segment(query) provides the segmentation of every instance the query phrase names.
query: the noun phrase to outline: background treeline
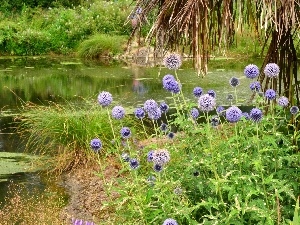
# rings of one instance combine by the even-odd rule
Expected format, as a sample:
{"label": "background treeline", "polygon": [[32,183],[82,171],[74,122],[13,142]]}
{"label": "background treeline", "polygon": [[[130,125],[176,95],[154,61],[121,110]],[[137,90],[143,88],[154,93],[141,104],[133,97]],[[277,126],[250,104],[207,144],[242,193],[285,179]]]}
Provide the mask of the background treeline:
{"label": "background treeline", "polygon": [[2,0],[0,4],[0,55],[37,55],[53,53],[56,54],[67,54],[75,52],[79,45],[84,41],[97,34],[104,34],[112,36],[121,36],[126,40],[132,29],[131,24],[126,21],[134,5],[131,0],[106,1],[102,0],[98,1],[62,0],[53,1],[41,0],[30,0],[24,1],[18,0],[14,1]]}

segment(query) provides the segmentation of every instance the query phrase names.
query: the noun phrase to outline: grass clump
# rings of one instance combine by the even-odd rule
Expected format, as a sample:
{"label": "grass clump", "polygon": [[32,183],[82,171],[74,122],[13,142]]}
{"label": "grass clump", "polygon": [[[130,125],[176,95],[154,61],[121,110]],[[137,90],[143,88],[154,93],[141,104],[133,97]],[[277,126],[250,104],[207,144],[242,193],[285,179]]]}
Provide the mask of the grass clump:
{"label": "grass clump", "polygon": [[127,39],[127,37],[123,36],[110,35],[102,34],[97,34],[86,40],[81,43],[78,48],[78,55],[83,58],[92,59],[96,59],[102,57],[111,57],[124,52],[124,47],[126,43]]}

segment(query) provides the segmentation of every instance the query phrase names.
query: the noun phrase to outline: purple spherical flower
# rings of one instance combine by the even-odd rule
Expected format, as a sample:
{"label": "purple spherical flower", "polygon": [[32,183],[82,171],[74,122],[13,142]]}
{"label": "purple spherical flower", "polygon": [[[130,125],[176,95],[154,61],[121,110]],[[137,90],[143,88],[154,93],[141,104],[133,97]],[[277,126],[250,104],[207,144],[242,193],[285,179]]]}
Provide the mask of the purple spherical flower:
{"label": "purple spherical flower", "polygon": [[136,118],[141,119],[143,119],[145,117],[145,113],[143,109],[141,108],[136,108],[134,112]]}
{"label": "purple spherical flower", "polygon": [[261,90],[261,86],[260,82],[256,81],[254,82],[252,82],[249,87],[250,87],[251,90],[255,92],[259,92]]}
{"label": "purple spherical flower", "polygon": [[121,156],[121,158],[124,160],[122,161],[129,162],[130,158],[129,154],[124,152],[123,152]]}
{"label": "purple spherical flower", "polygon": [[121,106],[115,106],[112,110],[112,117],[115,119],[119,120],[123,118],[124,118],[125,114],[125,109]]}
{"label": "purple spherical flower", "polygon": [[165,66],[166,67],[171,70],[173,69],[177,70],[181,65],[182,63],[181,58],[179,54],[175,54],[174,53],[167,55],[164,59],[163,61]]}
{"label": "purple spherical flower", "polygon": [[265,67],[264,72],[267,77],[272,78],[276,78],[279,74],[280,70],[278,65],[275,63],[268,63]]}
{"label": "purple spherical flower", "polygon": [[169,139],[174,139],[175,135],[175,133],[171,132],[169,133],[167,134],[169,135],[167,135]]}
{"label": "purple spherical flower", "polygon": [[163,83],[169,80],[176,80],[174,76],[170,74],[165,75],[162,79],[162,83],[165,84]]}
{"label": "purple spherical flower", "polygon": [[255,122],[260,122],[263,116],[263,114],[261,110],[257,108],[253,108],[253,110],[252,108],[249,115],[251,120]]}
{"label": "purple spherical flower", "polygon": [[171,218],[169,218],[165,220],[162,225],[178,225],[177,221]]}
{"label": "purple spherical flower", "polygon": [[269,89],[267,90],[266,90],[265,94],[265,98],[269,100],[274,100],[276,97],[276,93],[273,89]]}
{"label": "purple spherical flower", "polygon": [[169,79],[163,82],[163,88],[172,93],[177,94],[180,92],[181,88],[180,82],[179,84],[175,79]]}
{"label": "purple spherical flower", "polygon": [[148,99],[150,100],[146,100],[144,104],[144,110],[147,112],[151,112],[149,111],[156,110],[158,107],[158,105],[156,101],[152,99]]}
{"label": "purple spherical flower", "polygon": [[164,123],[163,122],[160,126],[161,131],[165,132],[166,131],[168,130],[168,125]]}
{"label": "purple spherical flower", "polygon": [[198,101],[198,105],[201,111],[207,112],[211,111],[215,108],[216,104],[215,98],[209,95],[209,94],[205,94],[201,96],[200,96]]}
{"label": "purple spherical flower", "polygon": [[238,78],[234,77],[233,77],[229,80],[229,84],[233,87],[237,87],[240,83]]}
{"label": "purple spherical flower", "polygon": [[292,106],[290,109],[291,114],[295,115],[296,114],[299,112],[299,108],[296,106]]}
{"label": "purple spherical flower", "polygon": [[126,139],[130,137],[131,135],[131,130],[127,127],[123,127],[120,131],[122,137]]}
{"label": "purple spherical flower", "polygon": [[241,118],[245,118],[247,120],[251,119],[250,118],[250,117],[249,113],[245,112],[244,113],[243,111],[242,116]]}
{"label": "purple spherical flower", "polygon": [[163,165],[161,164],[154,164],[153,168],[155,172],[161,172],[163,169]]}
{"label": "purple spherical flower", "polygon": [[216,92],[213,90],[209,90],[208,89],[207,94],[214,98],[216,98]]}
{"label": "purple spherical flower", "polygon": [[168,151],[169,150],[163,149],[157,149],[159,150],[155,150],[152,155],[153,156],[152,160],[155,164],[159,164],[162,165],[168,163],[170,160],[170,155]]}
{"label": "purple spherical flower", "polygon": [[152,120],[158,120],[161,116],[162,113],[161,112],[160,108],[155,108],[157,109],[154,109],[148,112],[148,117]]}
{"label": "purple spherical flower", "polygon": [[98,152],[102,147],[102,143],[100,139],[96,138],[94,139],[92,139],[90,143],[90,147],[96,152]]}
{"label": "purple spherical flower", "polygon": [[135,12],[137,15],[142,14],[143,10],[141,7],[137,7]]}
{"label": "purple spherical flower", "polygon": [[135,158],[133,158],[129,160],[129,164],[132,169],[137,169],[138,168],[140,164],[138,160]]}
{"label": "purple spherical flower", "polygon": [[203,91],[204,90],[200,87],[196,87],[193,89],[193,93],[195,97],[200,97],[202,95]]}
{"label": "purple spherical flower", "polygon": [[153,155],[154,151],[152,150],[148,152],[147,155],[147,160],[148,162],[152,162],[153,160]]}
{"label": "purple spherical flower", "polygon": [[224,116],[225,114],[225,108],[222,106],[218,106],[216,109],[217,114],[220,116]]}
{"label": "purple spherical flower", "polygon": [[252,79],[256,78],[259,74],[259,69],[256,65],[252,64],[249,64],[249,65],[245,67],[244,72],[245,76],[248,78]]}
{"label": "purple spherical flower", "polygon": [[234,123],[239,121],[242,115],[242,111],[239,108],[235,106],[232,106],[226,110],[226,118],[229,122]]}
{"label": "purple spherical flower", "polygon": [[112,95],[108,92],[105,91],[101,92],[98,96],[98,103],[102,106],[104,107],[110,105],[113,99],[112,100]]}
{"label": "purple spherical flower", "polygon": [[190,112],[190,114],[193,119],[197,119],[199,116],[199,112],[196,108],[192,108]]}
{"label": "purple spherical flower", "polygon": [[159,107],[162,113],[166,113],[169,109],[169,107],[165,102],[161,102]]}
{"label": "purple spherical flower", "polygon": [[286,107],[288,106],[289,102],[288,98],[284,96],[280,96],[282,97],[278,98],[277,102],[279,106]]}

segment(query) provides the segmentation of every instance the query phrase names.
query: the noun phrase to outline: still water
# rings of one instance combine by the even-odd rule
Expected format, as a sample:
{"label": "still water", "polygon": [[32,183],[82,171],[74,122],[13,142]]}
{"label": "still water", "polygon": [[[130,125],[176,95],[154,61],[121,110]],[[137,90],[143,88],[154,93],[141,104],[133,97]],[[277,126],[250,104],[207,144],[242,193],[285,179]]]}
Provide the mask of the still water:
{"label": "still water", "polygon": [[[120,104],[124,106],[134,108],[142,104],[146,100],[151,98],[159,102],[162,101],[170,102],[171,94],[167,92],[163,89],[161,80],[163,76],[174,72],[158,66],[148,68],[129,63],[118,61],[92,61],[86,62],[76,58],[48,57],[13,57],[9,58],[0,58],[0,131],[0,152],[23,152],[23,146],[11,127],[12,117],[5,117],[3,112],[17,113],[23,103],[29,101],[38,104],[42,104],[46,105],[49,101],[58,103],[75,102],[82,103],[82,99],[96,99],[99,92],[104,91],[110,92],[113,96],[114,104]],[[216,92],[218,104],[227,104],[226,99],[229,93],[234,94],[234,90],[229,84],[229,79],[232,77],[240,78],[240,84],[237,88],[239,101],[244,105],[251,94],[249,87],[250,81],[245,78],[243,74],[244,67],[252,62],[243,63],[236,59],[229,59],[225,60],[215,59],[210,62],[208,75],[203,78],[197,76],[189,61],[184,62],[182,68],[177,71],[178,77],[182,85],[183,93],[188,100],[196,102],[192,92],[194,87],[198,86],[202,87],[205,92],[212,89]],[[41,179],[38,174],[32,173],[17,173],[6,177],[5,181],[0,182],[0,203],[5,195],[9,181],[13,181],[39,185],[43,188]]]}

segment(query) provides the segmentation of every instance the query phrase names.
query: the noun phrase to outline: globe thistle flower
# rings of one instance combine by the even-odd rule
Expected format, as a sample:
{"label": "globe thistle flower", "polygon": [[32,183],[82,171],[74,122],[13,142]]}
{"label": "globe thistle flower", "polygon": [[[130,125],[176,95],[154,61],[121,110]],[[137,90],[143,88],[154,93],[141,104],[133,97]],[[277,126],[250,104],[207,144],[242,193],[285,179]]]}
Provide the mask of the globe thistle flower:
{"label": "globe thistle flower", "polygon": [[165,220],[162,225],[178,225],[177,221],[171,218],[169,218]]}
{"label": "globe thistle flower", "polygon": [[274,100],[276,97],[276,93],[273,89],[269,89],[267,90],[266,90],[265,94],[265,98],[269,100]]}
{"label": "globe thistle flower", "polygon": [[213,90],[209,90],[208,89],[207,94],[214,98],[216,98],[216,92]]}
{"label": "globe thistle flower", "polygon": [[286,107],[288,106],[289,102],[288,98],[284,96],[280,96],[282,97],[278,98],[277,102],[279,106]]}
{"label": "globe thistle flower", "polygon": [[171,80],[176,80],[174,76],[170,74],[165,75],[162,79],[162,82],[163,84],[168,81]]}
{"label": "globe thistle flower", "polygon": [[164,132],[166,132],[168,129],[168,125],[164,123],[163,122],[160,126],[160,130]]}
{"label": "globe thistle flower", "polygon": [[190,112],[190,114],[193,119],[197,119],[199,116],[199,112],[196,108],[192,108]]}
{"label": "globe thistle flower", "polygon": [[261,86],[260,82],[256,81],[254,82],[252,82],[249,86],[251,90],[255,92],[259,92],[261,90]]}
{"label": "globe thistle flower", "polygon": [[140,164],[138,160],[135,158],[133,158],[129,160],[129,164],[132,169],[137,169],[138,168]]}
{"label": "globe thistle flower", "polygon": [[164,113],[168,112],[169,108],[169,107],[165,102],[161,102],[159,107],[162,113]]}
{"label": "globe thistle flower", "polygon": [[199,97],[202,95],[203,91],[201,87],[195,87],[193,90],[193,92],[194,96],[198,98]]}
{"label": "globe thistle flower", "polygon": [[261,110],[257,108],[253,108],[253,110],[252,108],[249,115],[251,120],[255,122],[260,122],[263,116],[263,114]]}
{"label": "globe thistle flower", "polygon": [[161,164],[154,164],[153,168],[155,172],[161,172],[163,169],[163,165]]}
{"label": "globe thistle flower", "polygon": [[120,131],[122,137],[126,139],[128,139],[131,135],[131,130],[127,127],[123,127]]}
{"label": "globe thistle flower", "polygon": [[134,112],[136,118],[141,119],[143,119],[145,116],[145,111],[141,108],[136,108]]}
{"label": "globe thistle flower", "polygon": [[179,54],[172,53],[172,54],[167,55],[163,60],[163,62],[165,66],[166,67],[171,70],[173,69],[175,70],[179,69],[182,63],[181,58]]}
{"label": "globe thistle flower", "polygon": [[154,164],[158,164],[162,165],[168,163],[170,160],[170,155],[168,151],[169,150],[163,149],[157,149],[159,150],[155,150],[152,155],[153,157],[152,162],[153,160]]}
{"label": "globe thistle flower", "polygon": [[104,107],[110,105],[113,99],[112,100],[112,96],[109,92],[103,91],[98,95],[98,103],[102,106]]}
{"label": "globe thistle flower", "polygon": [[124,162],[129,162],[130,161],[130,157],[128,153],[123,152],[121,156],[121,158],[122,158]]}
{"label": "globe thistle flower", "polygon": [[229,80],[229,84],[233,87],[237,87],[240,83],[238,78],[234,77],[233,77]]}
{"label": "globe thistle flower", "polygon": [[211,119],[211,124],[213,127],[217,127],[218,126],[220,122],[219,117],[215,115],[215,117],[214,115]]}
{"label": "globe thistle flower", "polygon": [[163,84],[163,88],[172,93],[177,94],[179,93],[181,89],[181,85],[174,79],[174,80],[172,79],[168,79],[170,80],[166,80]]}
{"label": "globe thistle flower", "polygon": [[173,192],[175,193],[173,194],[180,195],[181,195],[183,191],[180,187],[176,187]]}
{"label": "globe thistle flower", "polygon": [[242,111],[239,108],[235,106],[232,106],[226,110],[226,118],[229,122],[234,123],[239,121],[242,115]]}
{"label": "globe thistle flower", "polygon": [[224,116],[225,114],[225,108],[222,106],[218,106],[216,109],[217,114],[220,116]]}
{"label": "globe thistle flower", "polygon": [[215,108],[216,104],[215,98],[209,95],[209,94],[205,94],[201,96],[200,96],[198,100],[198,106],[201,111],[207,112],[211,111]]}
{"label": "globe thistle flower", "polygon": [[299,112],[299,108],[296,106],[292,106],[290,109],[291,114],[295,115],[296,114]]}
{"label": "globe thistle flower", "polygon": [[152,99],[148,99],[150,100],[146,100],[144,104],[144,110],[147,112],[151,112],[149,111],[156,110],[158,107],[158,105],[156,101]]}
{"label": "globe thistle flower", "polygon": [[232,102],[234,98],[235,97],[231,94],[228,94],[226,99],[230,102]]}
{"label": "globe thistle flower", "polygon": [[169,132],[171,133],[167,133],[169,134],[167,135],[169,139],[174,139],[175,135],[173,132]]}
{"label": "globe thistle flower", "polygon": [[270,78],[276,78],[279,74],[280,70],[278,65],[275,63],[269,63],[265,66],[264,71],[265,75]]}
{"label": "globe thistle flower", "polygon": [[138,15],[142,14],[143,10],[141,7],[137,7],[136,11],[134,12]]}
{"label": "globe thistle flower", "polygon": [[125,109],[121,106],[115,106],[112,110],[112,117],[115,119],[119,120],[123,118],[124,118],[125,114]]}
{"label": "globe thistle flower", "polygon": [[148,162],[152,162],[153,160],[153,155],[154,151],[152,150],[148,152],[147,155],[147,160]]}
{"label": "globe thistle flower", "polygon": [[98,152],[102,147],[102,143],[100,139],[96,138],[94,139],[92,139],[90,143],[90,147],[96,152]]}
{"label": "globe thistle flower", "polygon": [[161,116],[162,113],[161,112],[160,108],[156,108],[155,110],[152,110],[148,112],[148,117],[152,120],[158,120]]}
{"label": "globe thistle flower", "polygon": [[250,117],[249,113],[245,112],[242,113],[242,118],[246,118],[244,119],[249,120],[250,118]]}
{"label": "globe thistle flower", "polygon": [[250,64],[246,66],[244,70],[244,73],[246,77],[252,79],[256,78],[259,74],[259,69],[256,65],[252,64]]}

